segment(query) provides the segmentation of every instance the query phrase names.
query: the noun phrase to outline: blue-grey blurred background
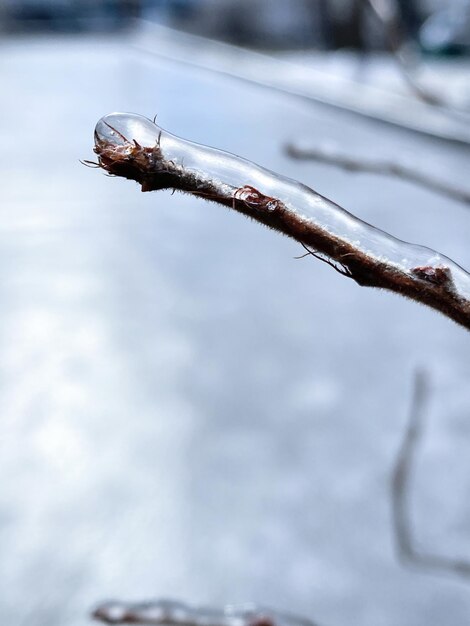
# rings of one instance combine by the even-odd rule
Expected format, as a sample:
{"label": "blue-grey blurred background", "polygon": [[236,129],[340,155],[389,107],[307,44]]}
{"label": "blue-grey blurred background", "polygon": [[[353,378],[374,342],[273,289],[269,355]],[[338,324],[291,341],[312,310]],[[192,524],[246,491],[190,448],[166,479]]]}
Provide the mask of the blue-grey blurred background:
{"label": "blue-grey blurred background", "polygon": [[[362,289],[312,258],[297,259],[301,247],[215,205],[169,192],[142,194],[133,182],[108,178],[78,161],[93,158],[93,128],[99,117],[114,110],[141,112],[177,135],[234,152],[313,187],[367,221],[403,239],[435,248],[470,268],[470,209],[462,204],[398,179],[347,172],[322,163],[292,161],[283,150],[286,143],[333,146],[352,156],[401,161],[459,189],[469,190],[469,2],[429,0],[375,3],[400,23],[399,53],[411,49],[412,60],[400,65],[383,22],[367,3],[342,0],[55,0],[2,0],[0,14],[0,623],[22,626],[83,626],[94,603],[113,597],[128,600],[170,597],[198,604],[255,602],[309,617],[326,626],[461,626],[470,622],[470,587],[465,578],[403,566],[396,554],[391,520],[390,475],[405,428],[416,367],[425,367],[430,381],[426,426],[413,477],[410,513],[418,549],[450,559],[470,559],[470,340],[467,332],[433,311],[384,292]],[[417,98],[408,76],[442,100],[437,108]]]}
{"label": "blue-grey blurred background", "polygon": [[[384,47],[384,36],[367,15],[367,2],[360,0],[3,0],[0,10],[2,31],[7,32],[110,32],[128,27],[135,18],[148,19],[197,34],[255,47],[270,48],[299,48],[334,49],[346,47],[364,49]],[[418,39],[425,48],[465,51],[470,42],[468,28],[468,2],[461,0],[372,0],[379,12],[386,14],[390,7],[398,11],[406,33]]]}

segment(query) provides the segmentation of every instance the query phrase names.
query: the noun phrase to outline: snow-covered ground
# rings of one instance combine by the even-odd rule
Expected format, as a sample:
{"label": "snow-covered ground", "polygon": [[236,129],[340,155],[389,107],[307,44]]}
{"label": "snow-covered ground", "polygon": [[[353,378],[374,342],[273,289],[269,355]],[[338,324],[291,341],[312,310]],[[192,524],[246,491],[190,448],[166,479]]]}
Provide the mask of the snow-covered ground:
{"label": "snow-covered ground", "polygon": [[387,293],[363,289],[313,259],[294,260],[302,251],[297,245],[212,204],[171,193],[141,194],[136,185],[81,166],[79,158],[92,158],[93,128],[98,118],[114,109],[156,115],[160,125],[181,136],[230,150],[310,185],[368,221],[404,239],[431,246],[470,268],[470,211],[407,183],[289,160],[281,150],[287,140],[331,141],[384,156],[406,153],[431,172],[470,188],[468,148],[425,137],[206,71],[141,54],[115,40],[9,40],[0,48],[0,582],[0,623],[27,626],[83,626],[94,602],[112,597],[135,600],[166,596],[204,604],[252,601],[309,616],[325,626],[462,626],[470,621],[470,592],[463,581],[403,568],[394,555],[389,496],[390,471],[405,427],[415,367],[425,365],[432,380],[429,417],[413,487],[413,519],[418,544],[427,552],[470,559],[470,335],[437,313]]}

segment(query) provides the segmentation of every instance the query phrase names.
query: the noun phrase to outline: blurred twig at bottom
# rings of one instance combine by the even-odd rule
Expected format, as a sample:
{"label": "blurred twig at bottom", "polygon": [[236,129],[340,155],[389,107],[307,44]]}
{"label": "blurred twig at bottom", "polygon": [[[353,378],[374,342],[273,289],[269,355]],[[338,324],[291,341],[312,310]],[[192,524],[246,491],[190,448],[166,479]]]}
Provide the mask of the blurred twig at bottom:
{"label": "blurred twig at bottom", "polygon": [[139,624],[151,626],[301,626],[317,626],[313,621],[267,608],[250,604],[241,606],[228,606],[222,609],[218,609],[202,607],[194,607],[184,603],[170,600],[156,600],[142,603],[130,603],[115,601],[104,603],[95,609],[92,616],[96,620],[109,624]]}
{"label": "blurred twig at bottom", "polygon": [[417,451],[422,437],[429,390],[429,382],[426,373],[420,370],[416,373],[415,378],[409,420],[401,446],[398,453],[392,475],[391,490],[391,496],[393,527],[396,550],[399,558],[404,564],[416,567],[433,573],[450,574],[470,581],[470,562],[462,559],[454,559],[423,551],[416,547],[411,521],[410,506],[410,491]]}

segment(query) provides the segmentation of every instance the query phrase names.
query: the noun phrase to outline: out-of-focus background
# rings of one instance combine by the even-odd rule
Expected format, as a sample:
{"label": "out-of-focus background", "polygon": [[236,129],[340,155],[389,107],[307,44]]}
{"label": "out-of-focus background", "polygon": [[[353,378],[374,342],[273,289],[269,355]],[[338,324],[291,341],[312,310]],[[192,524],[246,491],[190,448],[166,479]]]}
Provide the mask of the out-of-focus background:
{"label": "out-of-focus background", "polygon": [[290,159],[285,144],[339,149],[351,157],[401,162],[455,189],[469,192],[470,2],[430,0],[142,0],[2,0],[0,14],[0,623],[27,626],[83,626],[94,603],[111,597],[134,601],[168,596],[197,604],[255,602],[308,617],[325,626],[461,626],[470,622],[470,580],[436,568],[406,567],[397,556],[392,524],[390,474],[405,431],[416,367],[425,367],[430,384],[425,427],[413,471],[409,509],[417,550],[446,559],[470,560],[470,340],[467,332],[433,311],[384,292],[363,289],[312,258],[297,259],[301,247],[215,205],[168,192],[142,194],[133,182],[108,178],[78,162],[93,157],[93,126],[102,115],[117,110],[143,113],[177,135],[234,152],[313,187],[367,221],[403,239],[435,248],[470,268],[470,207],[399,178],[346,171],[329,164]]}
{"label": "out-of-focus background", "polygon": [[[6,33],[57,32],[77,33],[94,32],[113,32],[130,26],[135,18],[146,19],[197,34],[251,47],[274,49],[310,48],[318,50],[332,50],[340,48],[375,49],[384,47],[386,36],[378,30],[367,15],[369,2],[361,0],[2,0],[2,31]],[[371,0],[370,6],[383,16],[398,12],[406,33],[414,38],[430,52],[455,51],[464,52],[470,44],[467,21],[469,9],[467,0]]]}

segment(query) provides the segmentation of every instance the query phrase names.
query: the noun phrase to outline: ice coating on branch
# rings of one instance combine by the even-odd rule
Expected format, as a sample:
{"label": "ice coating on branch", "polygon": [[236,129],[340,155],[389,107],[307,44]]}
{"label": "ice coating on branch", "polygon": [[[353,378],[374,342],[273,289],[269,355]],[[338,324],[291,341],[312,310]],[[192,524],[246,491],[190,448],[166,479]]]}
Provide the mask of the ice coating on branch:
{"label": "ice coating on branch", "polygon": [[[396,271],[456,293],[460,297],[466,300],[470,299],[470,275],[452,260],[426,247],[406,243],[358,219],[347,211],[303,184],[272,172],[238,156],[180,138],[162,129],[141,115],[125,113],[113,113],[102,118],[95,128],[95,140],[101,151],[104,145],[111,149],[131,149],[136,145],[154,152],[154,158],[149,161],[148,168],[155,167],[156,174],[168,165],[181,176],[190,175],[193,180],[207,182],[222,197],[240,199],[239,193],[242,188],[252,187],[268,198],[281,201],[285,208],[335,239],[346,243],[352,248],[395,269]],[[190,192],[197,193],[197,184],[194,190],[185,189]]]}
{"label": "ice coating on branch", "polygon": [[95,128],[95,138],[100,141],[108,142],[120,146],[124,146],[135,141],[140,145],[146,147],[154,147],[158,139],[159,129],[152,121],[140,115],[132,114],[112,113],[100,119]]}

